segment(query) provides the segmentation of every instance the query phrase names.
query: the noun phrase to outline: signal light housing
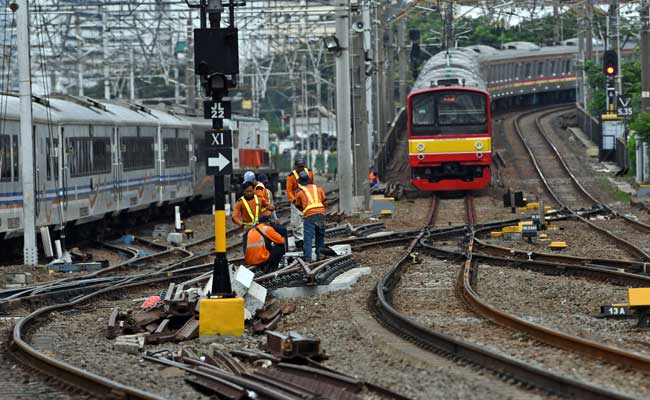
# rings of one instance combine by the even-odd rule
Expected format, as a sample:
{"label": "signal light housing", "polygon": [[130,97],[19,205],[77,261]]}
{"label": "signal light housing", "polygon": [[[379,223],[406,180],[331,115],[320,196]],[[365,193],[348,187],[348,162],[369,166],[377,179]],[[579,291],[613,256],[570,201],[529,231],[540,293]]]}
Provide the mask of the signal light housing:
{"label": "signal light housing", "polygon": [[604,72],[607,77],[615,77],[617,73],[618,65],[618,54],[614,50],[609,50],[604,53],[603,58],[603,64]]}

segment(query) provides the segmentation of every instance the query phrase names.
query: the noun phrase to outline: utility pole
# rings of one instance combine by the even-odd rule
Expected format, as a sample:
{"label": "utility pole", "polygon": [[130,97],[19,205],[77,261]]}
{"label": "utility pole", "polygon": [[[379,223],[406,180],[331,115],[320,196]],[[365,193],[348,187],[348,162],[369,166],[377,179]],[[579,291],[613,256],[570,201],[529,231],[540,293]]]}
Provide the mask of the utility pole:
{"label": "utility pole", "polygon": [[34,147],[32,129],[32,103],[29,30],[28,0],[19,0],[9,6],[16,14],[17,38],[17,54],[19,73],[20,111],[20,152],[23,201],[23,217],[24,239],[23,252],[25,265],[36,266],[38,262],[38,253],[36,242],[35,197],[34,172]]}
{"label": "utility pole", "polygon": [[641,102],[641,112],[650,112],[650,0],[644,0],[642,4],[641,15],[642,28],[640,34],[641,58],[642,89]]}
{"label": "utility pole", "polygon": [[556,22],[554,25],[554,41],[558,44],[561,40],[560,25],[561,27],[560,20],[561,16],[560,16],[558,4],[554,4],[553,7],[553,15]]}
{"label": "utility pole", "polygon": [[384,133],[387,124],[384,112],[386,100],[384,96],[385,92],[386,58],[384,37],[385,33],[385,3],[380,3],[376,5],[376,19],[378,22],[375,29],[375,46],[376,64],[377,68],[375,96],[376,100],[376,105],[375,109],[377,136],[380,143],[384,138]]}
{"label": "utility pole", "polygon": [[453,26],[454,10],[454,6],[453,1],[447,1],[447,7],[445,13],[445,29],[444,33],[445,41],[445,48],[448,50],[455,47],[454,32]]}
{"label": "utility pole", "polygon": [[84,88],[83,84],[84,80],[83,52],[81,30],[80,26],[81,24],[79,14],[75,19],[75,30],[77,38],[76,39],[78,43],[77,52],[77,72],[78,92],[78,96],[83,97],[84,95]]}
{"label": "utility pole", "polygon": [[102,40],[103,70],[104,92],[104,98],[108,100],[110,97],[110,73],[109,66],[108,43],[108,37],[107,33],[108,21],[108,14],[105,9],[102,14]]}
{"label": "utility pole", "polygon": [[397,27],[398,43],[399,79],[399,98],[398,102],[401,104],[405,104],[407,92],[407,76],[408,64],[406,40],[406,18],[403,18],[399,23]]}
{"label": "utility pole", "polygon": [[336,57],[336,88],[337,132],[337,180],[339,184],[340,210],[346,214],[351,214],[353,210],[352,181],[350,171],[352,171],[351,130],[350,79],[349,46],[349,20],[350,0],[336,0],[336,36],[340,44],[341,48]]}
{"label": "utility pole", "polygon": [[187,40],[185,77],[186,83],[186,105],[188,112],[193,113],[196,106],[195,93],[195,82],[194,59],[193,30],[192,15],[190,10],[187,21],[186,30],[187,35],[185,40]]}
{"label": "utility pole", "polygon": [[136,101],[135,100],[135,69],[134,50],[132,47],[129,52],[130,69],[129,74],[129,100],[132,102]]}
{"label": "utility pole", "polygon": [[365,94],[366,103],[368,147],[368,154],[369,164],[371,164],[374,157],[373,146],[375,135],[375,130],[373,100],[373,82],[374,72],[371,65],[375,62],[372,45],[372,26],[370,16],[370,0],[365,0],[362,11],[362,19],[365,29],[363,33],[364,43],[364,65],[366,62],[368,66],[368,70],[365,74],[365,84],[366,96]]}
{"label": "utility pole", "polygon": [[585,5],[577,6],[578,44],[578,52],[576,73],[577,77],[576,94],[576,99],[577,103],[582,105],[585,110],[587,109],[587,102],[585,90],[587,85],[586,83],[584,67],[585,63]]}
{"label": "utility pole", "polygon": [[354,103],[353,107],[354,113],[353,121],[354,165],[354,186],[355,206],[361,206],[361,210],[367,210],[369,206],[369,188],[368,169],[369,163],[368,154],[367,119],[365,93],[366,95],[365,80],[366,82],[363,43],[363,33],[356,32],[353,37],[353,95]]}
{"label": "utility pole", "polygon": [[388,41],[385,45],[388,50],[386,57],[387,65],[386,72],[384,76],[384,85],[386,102],[384,111],[386,119],[384,129],[387,129],[388,125],[392,122],[394,114],[394,97],[395,87],[393,78],[395,70],[395,61],[396,44],[392,27],[392,24],[387,31]]}

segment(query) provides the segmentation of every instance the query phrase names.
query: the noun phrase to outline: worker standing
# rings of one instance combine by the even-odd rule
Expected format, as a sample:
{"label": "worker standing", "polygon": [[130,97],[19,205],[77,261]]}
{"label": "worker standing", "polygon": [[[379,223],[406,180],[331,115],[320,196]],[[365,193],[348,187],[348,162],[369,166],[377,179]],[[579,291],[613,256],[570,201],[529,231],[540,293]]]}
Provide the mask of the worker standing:
{"label": "worker standing", "polygon": [[246,229],[250,229],[258,222],[259,218],[262,214],[262,210],[265,209],[273,211],[275,207],[266,200],[254,194],[254,184],[250,181],[245,181],[242,185],[243,191],[243,195],[236,203],[232,217],[232,221],[237,225]]}
{"label": "worker standing", "polygon": [[298,209],[302,211],[303,217],[304,240],[303,247],[303,254],[306,261],[312,260],[312,242],[315,235],[315,250],[317,259],[320,259],[321,251],[324,245],[325,237],[325,213],[327,205],[327,200],[323,189],[314,184],[307,172],[301,171],[298,177],[299,190],[296,193],[295,204]]}
{"label": "worker standing", "polygon": [[274,225],[270,223],[268,216],[260,216],[259,223],[249,230],[246,238],[244,250],[246,264],[257,267],[266,274],[276,270],[285,252],[285,238],[276,230]]}
{"label": "worker standing", "polygon": [[298,178],[300,172],[305,172],[313,183],[314,175],[312,171],[305,167],[305,162],[302,156],[298,155],[294,162],[294,168],[288,175],[286,183],[286,194],[291,204],[290,207],[291,214],[290,227],[293,232],[293,235],[296,241],[296,247],[301,247],[303,242],[303,216],[302,214],[295,205],[296,192],[299,188]]}

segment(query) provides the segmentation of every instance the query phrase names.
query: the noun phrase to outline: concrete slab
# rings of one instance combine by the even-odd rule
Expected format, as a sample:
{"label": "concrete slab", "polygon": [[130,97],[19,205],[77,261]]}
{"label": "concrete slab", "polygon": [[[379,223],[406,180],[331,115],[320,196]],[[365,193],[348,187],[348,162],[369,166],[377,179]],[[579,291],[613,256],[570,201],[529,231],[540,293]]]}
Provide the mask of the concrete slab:
{"label": "concrete slab", "polygon": [[272,295],[279,298],[289,298],[298,297],[317,296],[322,294],[351,288],[356,283],[360,277],[371,274],[371,268],[367,267],[362,267],[349,270],[338,276],[328,285],[303,286],[299,287],[291,287],[276,289],[271,292]]}
{"label": "concrete slab", "polygon": [[636,195],[638,190],[634,188],[629,182],[617,180],[611,177],[608,177],[608,179],[612,184],[616,186],[618,190],[627,194],[632,195]]}
{"label": "concrete slab", "polygon": [[590,140],[584,132],[580,128],[576,127],[569,127],[568,129],[575,138],[586,148],[586,152],[588,156],[593,157],[598,157],[599,150],[597,145]]}

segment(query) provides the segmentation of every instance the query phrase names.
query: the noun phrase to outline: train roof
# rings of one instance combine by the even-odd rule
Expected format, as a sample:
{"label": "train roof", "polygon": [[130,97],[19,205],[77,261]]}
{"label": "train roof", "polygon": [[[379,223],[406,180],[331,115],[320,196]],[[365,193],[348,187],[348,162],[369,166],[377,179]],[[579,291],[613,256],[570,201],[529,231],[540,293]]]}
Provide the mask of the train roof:
{"label": "train roof", "polygon": [[120,102],[116,102],[107,100],[102,100],[101,102],[111,114],[113,114],[116,124],[123,126],[129,126],[133,125],[142,126],[158,126],[159,123],[151,112],[151,110],[143,106],[132,104],[128,104]]}

